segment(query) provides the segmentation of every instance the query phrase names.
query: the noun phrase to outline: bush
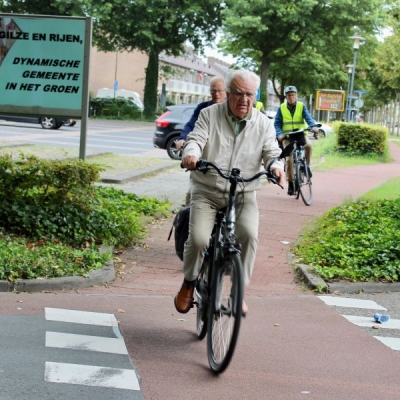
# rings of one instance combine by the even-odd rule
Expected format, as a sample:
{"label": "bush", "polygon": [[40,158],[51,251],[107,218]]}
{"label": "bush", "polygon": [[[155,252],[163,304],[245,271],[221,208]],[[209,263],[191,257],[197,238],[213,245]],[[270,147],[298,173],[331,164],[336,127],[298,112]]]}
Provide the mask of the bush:
{"label": "bush", "polygon": [[367,124],[342,123],[338,125],[337,132],[337,144],[338,150],[345,152],[350,155],[361,155],[372,154],[383,155],[385,151],[388,133],[387,128],[379,126]]}
{"label": "bush", "polygon": [[400,198],[393,200],[368,201],[362,200],[335,208],[319,219],[313,229],[304,236],[299,244],[295,246],[294,252],[299,262],[309,264],[318,275],[327,280],[343,279],[354,281],[373,281],[396,282],[400,281]]}
{"label": "bush", "polygon": [[111,188],[94,187],[94,183],[99,180],[99,173],[103,167],[80,160],[46,160],[35,157],[22,155],[18,162],[14,162],[9,155],[2,155],[0,159],[0,226],[8,232],[29,237],[35,240],[45,239],[51,241],[58,240],[65,244],[78,247],[90,243],[107,243],[121,248],[136,242],[146,234],[145,217],[156,214],[168,215],[168,205],[155,199],[148,199]]}
{"label": "bush", "polygon": [[92,109],[94,116],[99,117],[105,117],[117,119],[133,119],[138,118],[142,116],[142,111],[131,101],[127,99],[123,98],[95,98],[91,99],[89,107]]}
{"label": "bush", "polygon": [[98,180],[102,167],[95,164],[89,164],[81,160],[46,160],[21,154],[20,158],[14,162],[9,154],[0,156],[0,279],[8,279],[62,276],[71,275],[86,275],[90,270],[101,267],[111,258],[111,254],[99,254],[98,245],[105,244],[117,247],[126,247],[136,243],[145,236],[147,223],[154,218],[168,216],[170,204],[153,198],[141,197],[112,188],[97,187],[93,184]]}

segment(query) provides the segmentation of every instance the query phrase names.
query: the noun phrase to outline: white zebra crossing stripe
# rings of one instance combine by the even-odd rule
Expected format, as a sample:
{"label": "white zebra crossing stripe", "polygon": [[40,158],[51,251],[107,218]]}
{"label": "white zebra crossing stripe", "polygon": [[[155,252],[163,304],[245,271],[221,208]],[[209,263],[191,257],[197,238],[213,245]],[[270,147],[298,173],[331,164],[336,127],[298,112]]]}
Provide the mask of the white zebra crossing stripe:
{"label": "white zebra crossing stripe", "polygon": [[105,367],[84,365],[49,362],[46,362],[45,371],[45,379],[47,382],[58,383],[63,383],[81,385],[103,387],[132,390],[140,390],[139,383],[135,371],[131,370]]}
{"label": "white zebra crossing stripe", "polygon": [[354,324],[358,326],[364,327],[368,327],[370,328],[374,326],[379,326],[379,328],[388,329],[400,329],[400,320],[396,319],[390,319],[388,322],[380,324],[374,321],[374,320],[373,316],[369,317],[365,317],[349,315],[344,315],[342,316]]}
{"label": "white zebra crossing stripe", "polygon": [[103,337],[84,335],[72,334],[47,331],[46,334],[46,339],[45,343],[46,347],[61,348],[65,348],[75,350],[82,350],[93,351],[117,354],[128,354],[125,344],[123,339]]}
{"label": "white zebra crossing stripe", "polygon": [[113,314],[102,313],[88,312],[73,310],[61,309],[55,308],[51,308],[45,307],[45,316],[46,320],[62,322],[85,324],[101,326],[109,326],[114,327],[118,326],[118,322]]}
{"label": "white zebra crossing stripe", "polygon": [[396,338],[375,336],[373,337],[377,339],[387,346],[396,351],[400,351],[400,339]]}
{"label": "white zebra crossing stripe", "polygon": [[334,306],[352,308],[357,308],[377,310],[385,310],[387,309],[377,304],[375,301],[358,299],[348,298],[344,298],[333,296],[316,296],[319,298],[326,304],[330,306]]}

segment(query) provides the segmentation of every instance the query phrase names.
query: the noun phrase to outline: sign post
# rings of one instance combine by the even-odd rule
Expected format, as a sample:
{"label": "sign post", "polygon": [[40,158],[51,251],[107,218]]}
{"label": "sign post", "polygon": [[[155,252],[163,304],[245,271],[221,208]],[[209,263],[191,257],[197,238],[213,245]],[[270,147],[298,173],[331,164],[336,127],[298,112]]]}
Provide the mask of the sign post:
{"label": "sign post", "polygon": [[65,17],[17,14],[0,14],[0,113],[7,114],[76,118],[81,119],[80,159],[85,158],[87,120],[88,116],[89,94],[88,88],[89,80],[89,62],[91,45],[92,19],[88,17]]}
{"label": "sign post", "polygon": [[345,91],[339,90],[322,90],[316,90],[316,110],[342,112],[344,111],[345,99]]}

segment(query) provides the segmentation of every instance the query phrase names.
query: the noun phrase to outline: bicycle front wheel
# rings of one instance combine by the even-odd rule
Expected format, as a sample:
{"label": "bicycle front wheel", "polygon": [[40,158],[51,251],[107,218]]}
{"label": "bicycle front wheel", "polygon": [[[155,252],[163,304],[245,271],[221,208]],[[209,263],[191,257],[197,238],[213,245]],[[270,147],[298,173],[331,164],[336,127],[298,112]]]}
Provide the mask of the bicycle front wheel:
{"label": "bicycle front wheel", "polygon": [[[207,330],[207,308],[209,303],[208,299],[209,265],[210,259],[208,254],[204,259],[199,276],[198,277],[195,290],[195,294],[197,299],[196,306],[197,306],[196,319],[196,332],[197,336],[201,341],[206,336]],[[212,249],[209,249],[211,253],[212,255]]]}
{"label": "bicycle front wheel", "polygon": [[244,285],[243,280],[243,269],[240,255],[233,253],[224,257],[222,264],[217,267],[209,307],[207,347],[208,359],[211,370],[217,374],[222,373],[228,366],[232,358],[239,333],[241,321]]}
{"label": "bicycle front wheel", "polygon": [[297,169],[296,173],[298,182],[298,189],[305,205],[310,206],[312,203],[312,185],[309,167],[305,161],[297,164]]}

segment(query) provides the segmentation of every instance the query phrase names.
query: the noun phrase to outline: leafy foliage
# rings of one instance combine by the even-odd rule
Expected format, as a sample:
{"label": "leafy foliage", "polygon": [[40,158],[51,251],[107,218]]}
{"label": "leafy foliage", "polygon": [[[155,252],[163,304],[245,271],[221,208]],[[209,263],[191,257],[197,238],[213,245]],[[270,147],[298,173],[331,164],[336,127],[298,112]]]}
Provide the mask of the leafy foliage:
{"label": "leafy foliage", "polygon": [[309,264],[318,275],[328,281],[339,279],[355,281],[380,281],[391,282],[400,281],[400,198],[393,200],[368,201],[362,200],[334,208],[325,215],[318,219],[313,229],[304,236],[301,241],[294,249],[296,257],[300,262]]}
{"label": "leafy foliage", "polygon": [[6,154],[0,157],[0,279],[8,279],[73,275],[84,275],[92,269],[102,267],[111,256],[98,255],[98,245],[105,244],[117,247],[126,247],[136,243],[146,235],[147,223],[156,218],[169,215],[169,204],[152,198],[141,197],[120,190],[95,186],[101,167],[95,164],[88,164],[81,160],[46,160],[31,156],[26,156],[21,153],[19,160],[13,160],[11,156]]}
{"label": "leafy foliage", "polygon": [[119,98],[94,98],[90,100],[90,108],[92,108],[94,116],[99,117],[106,117],[114,119],[134,119],[140,117],[142,113],[140,109],[132,102],[127,99]]}
{"label": "leafy foliage", "polygon": [[[290,0],[275,2],[234,0],[227,2],[227,8],[223,11],[224,19],[224,35],[221,46],[224,51],[240,57],[243,61],[249,58],[256,62],[261,76],[261,89],[266,88],[270,72],[273,68],[273,77],[281,81],[281,88],[290,80],[290,84],[298,86],[312,94],[318,88],[327,87],[334,77],[343,85],[346,81],[346,74],[337,71],[339,64],[343,69],[352,57],[352,50],[347,38],[354,34],[354,26],[366,35],[374,33],[378,25],[382,23],[381,13],[382,5],[381,0],[359,0],[355,3],[347,0],[338,0],[331,2],[320,0],[307,0],[297,3]],[[308,69],[303,61],[298,69],[296,67],[296,58],[300,55],[303,48],[307,48],[304,53],[308,58]],[[324,63],[318,55],[323,54]],[[311,78],[305,82],[310,73]]]}
{"label": "leafy foliage", "polygon": [[351,155],[355,155],[376,154],[380,155],[384,154],[386,148],[388,131],[387,128],[375,125],[363,124],[353,124],[355,123],[347,124],[344,123],[339,125],[337,136],[337,149]]}
{"label": "leafy foliage", "polygon": [[0,237],[0,279],[12,281],[19,279],[48,278],[79,275],[82,276],[88,276],[88,272],[92,270],[102,268],[111,258],[111,253],[100,253],[96,247],[76,249],[61,244],[56,242],[52,243],[42,240],[37,242],[33,242],[23,237],[18,237],[2,234]]}
{"label": "leafy foliage", "polygon": [[90,4],[90,14],[95,17],[93,33],[94,41],[101,50],[107,51],[120,50],[131,51],[135,49],[141,50],[150,57],[146,71],[146,78],[144,94],[144,117],[154,117],[157,105],[157,93],[159,70],[159,56],[162,51],[171,56],[181,54],[184,44],[189,40],[198,50],[203,47],[204,42],[211,41],[215,36],[216,30],[222,23],[220,12],[224,5],[217,0],[204,0],[196,2],[185,0],[174,2],[167,0],[139,0],[132,2],[128,2],[121,0],[115,0],[111,3],[107,0],[92,0]]}

